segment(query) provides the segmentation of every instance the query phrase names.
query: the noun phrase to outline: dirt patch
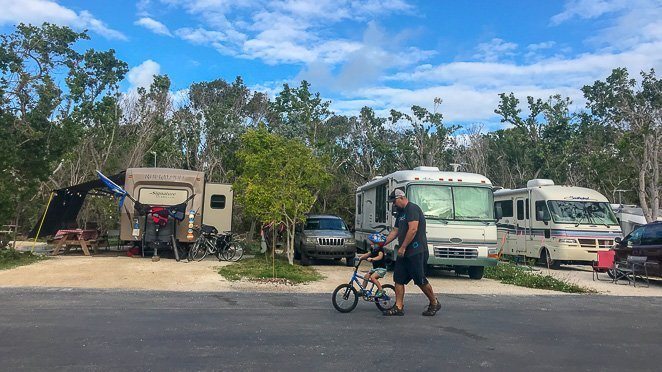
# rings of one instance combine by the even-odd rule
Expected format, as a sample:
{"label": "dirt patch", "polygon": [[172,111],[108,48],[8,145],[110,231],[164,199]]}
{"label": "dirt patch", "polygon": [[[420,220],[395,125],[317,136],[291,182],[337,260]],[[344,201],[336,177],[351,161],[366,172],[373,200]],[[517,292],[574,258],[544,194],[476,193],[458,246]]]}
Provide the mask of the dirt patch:
{"label": "dirt patch", "polygon": [[[235,282],[227,281],[217,273],[219,267],[230,264],[211,259],[200,262],[177,262],[171,259],[162,259],[156,263],[147,258],[131,258],[116,253],[93,257],[75,256],[59,256],[34,264],[0,272],[0,287],[57,287],[141,290],[200,291],[248,291],[314,293],[331,293],[337,285],[348,282],[353,269],[346,267],[341,263],[325,262],[314,267],[326,278],[318,282],[296,285],[275,281],[243,281]],[[436,292],[444,294],[541,295],[560,295],[560,292],[532,289],[503,284],[490,279],[470,280],[465,276],[457,277],[453,273],[441,271],[430,274],[429,279]],[[540,269],[541,271],[576,284],[596,289],[600,294],[627,296],[662,296],[662,280],[652,281],[650,288],[641,288],[623,284],[617,285],[607,282],[592,282],[590,268],[573,266],[555,270]],[[407,288],[407,293],[421,293],[417,287],[411,284]],[[388,272],[382,283],[392,283],[392,273]]]}

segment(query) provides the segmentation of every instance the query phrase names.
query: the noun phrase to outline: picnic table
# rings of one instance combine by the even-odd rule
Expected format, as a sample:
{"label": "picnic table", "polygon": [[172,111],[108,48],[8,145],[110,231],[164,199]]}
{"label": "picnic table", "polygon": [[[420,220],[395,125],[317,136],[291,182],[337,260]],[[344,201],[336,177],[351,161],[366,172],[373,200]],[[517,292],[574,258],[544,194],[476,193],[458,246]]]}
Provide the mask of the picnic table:
{"label": "picnic table", "polygon": [[57,242],[52,255],[57,255],[64,246],[67,253],[72,246],[80,246],[85,256],[90,256],[89,246],[92,246],[94,253],[98,253],[98,247],[97,243],[99,235],[98,230],[70,229],[66,229],[62,230],[58,230],[54,238]]}

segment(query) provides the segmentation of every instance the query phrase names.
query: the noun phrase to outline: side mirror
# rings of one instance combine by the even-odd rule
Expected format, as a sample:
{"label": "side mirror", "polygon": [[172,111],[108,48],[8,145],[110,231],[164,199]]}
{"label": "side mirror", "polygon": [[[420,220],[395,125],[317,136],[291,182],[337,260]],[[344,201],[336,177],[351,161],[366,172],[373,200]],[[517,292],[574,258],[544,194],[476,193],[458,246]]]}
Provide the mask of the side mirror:
{"label": "side mirror", "polygon": [[502,206],[499,204],[498,203],[495,207],[495,217],[498,221],[499,220],[502,218],[503,218],[503,213]]}
{"label": "side mirror", "polygon": [[550,221],[551,219],[550,215],[543,210],[537,210],[536,212],[537,216],[536,216],[538,220],[540,220],[546,223]]}

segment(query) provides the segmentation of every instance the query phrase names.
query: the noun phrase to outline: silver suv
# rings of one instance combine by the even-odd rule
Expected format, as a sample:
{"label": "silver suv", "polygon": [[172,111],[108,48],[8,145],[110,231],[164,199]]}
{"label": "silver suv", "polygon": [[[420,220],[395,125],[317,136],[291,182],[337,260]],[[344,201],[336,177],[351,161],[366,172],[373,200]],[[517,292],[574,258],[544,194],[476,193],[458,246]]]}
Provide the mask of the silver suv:
{"label": "silver suv", "polygon": [[310,264],[310,258],[321,259],[334,259],[339,260],[345,257],[347,266],[353,266],[356,253],[356,242],[353,235],[349,230],[347,226],[341,218],[333,215],[309,215],[304,225],[296,226],[295,241],[295,259],[299,259],[302,265],[306,266]]}

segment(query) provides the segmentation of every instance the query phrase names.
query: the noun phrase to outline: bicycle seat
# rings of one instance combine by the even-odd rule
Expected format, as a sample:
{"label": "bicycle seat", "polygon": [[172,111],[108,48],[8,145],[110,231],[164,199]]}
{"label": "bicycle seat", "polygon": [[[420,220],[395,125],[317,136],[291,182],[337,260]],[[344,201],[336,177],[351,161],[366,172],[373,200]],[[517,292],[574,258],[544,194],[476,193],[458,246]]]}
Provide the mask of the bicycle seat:
{"label": "bicycle seat", "polygon": [[209,225],[202,225],[200,230],[202,234],[207,235],[214,235],[218,234],[218,230],[213,226]]}

